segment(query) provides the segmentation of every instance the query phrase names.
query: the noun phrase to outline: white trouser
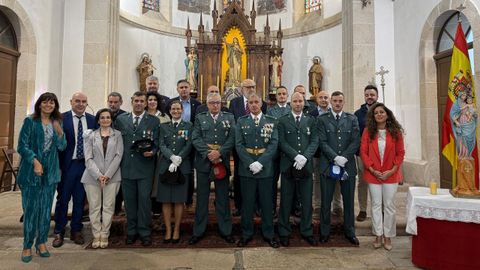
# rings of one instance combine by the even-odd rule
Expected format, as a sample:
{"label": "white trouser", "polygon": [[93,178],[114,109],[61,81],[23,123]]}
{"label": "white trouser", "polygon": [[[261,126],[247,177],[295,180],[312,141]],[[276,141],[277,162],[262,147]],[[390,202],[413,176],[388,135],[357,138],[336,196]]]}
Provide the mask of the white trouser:
{"label": "white trouser", "polygon": [[103,187],[91,184],[84,184],[84,186],[89,205],[89,216],[92,228],[92,231],[94,238],[99,238],[108,239],[114,211],[115,205],[115,199],[121,184],[119,181],[114,183],[110,183]]}
{"label": "white trouser", "polygon": [[[370,192],[372,208],[372,231],[374,235],[379,236],[392,237],[396,236],[396,216],[395,195],[397,191],[398,183],[394,183],[390,184],[370,184],[368,185]],[[382,200],[383,202],[383,218],[382,215]]]}
{"label": "white trouser", "polygon": [[365,212],[366,212],[367,208],[368,196],[368,184],[363,178],[364,167],[361,159],[359,156],[355,156],[356,163],[357,167],[358,186],[357,192],[359,208],[360,211]]}

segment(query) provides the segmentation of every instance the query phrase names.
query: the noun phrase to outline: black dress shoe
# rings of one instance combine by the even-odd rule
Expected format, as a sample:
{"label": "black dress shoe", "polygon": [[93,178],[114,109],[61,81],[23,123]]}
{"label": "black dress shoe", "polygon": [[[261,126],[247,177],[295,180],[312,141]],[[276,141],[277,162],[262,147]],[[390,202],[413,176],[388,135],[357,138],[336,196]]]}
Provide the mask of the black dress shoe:
{"label": "black dress shoe", "polygon": [[279,248],[280,246],[280,245],[276,239],[272,238],[273,239],[264,238],[264,241],[268,243],[272,248]]}
{"label": "black dress shoe", "polygon": [[171,239],[172,244],[178,244],[180,242],[180,238],[176,239],[171,238],[173,239]]}
{"label": "black dress shoe", "polygon": [[52,245],[54,248],[58,248],[62,246],[64,242],[64,234],[62,233],[58,234],[55,234],[55,237],[53,241]]}
{"label": "black dress shoe", "polygon": [[329,240],[329,235],[321,235],[319,239],[320,243],[321,243],[323,244],[328,242]]}
{"label": "black dress shoe", "polygon": [[191,245],[195,245],[197,243],[201,240],[202,236],[197,236],[194,235],[189,239],[188,244]]}
{"label": "black dress shoe", "polygon": [[233,236],[231,235],[223,236],[222,234],[221,236],[225,241],[226,242],[231,244],[235,243],[235,240]]}
{"label": "black dress shoe", "polygon": [[137,236],[135,235],[127,235],[126,242],[125,240],[126,245],[133,245],[137,239]]}
{"label": "black dress shoe", "polygon": [[302,236],[303,239],[312,246],[316,246],[318,243],[316,239],[312,236]]}
{"label": "black dress shoe", "polygon": [[289,242],[289,237],[280,237],[280,244],[285,247],[288,247],[290,243]]}
{"label": "black dress shoe", "polygon": [[243,247],[247,246],[247,244],[253,239],[251,238],[247,238],[241,237],[238,243],[237,244],[238,247]]}
{"label": "black dress shoe", "polygon": [[152,241],[150,236],[146,236],[141,238],[141,242],[142,246],[150,246],[152,245]]}
{"label": "black dress shoe", "polygon": [[355,236],[345,236],[346,239],[352,244],[356,246],[359,246],[359,241],[357,237]]}

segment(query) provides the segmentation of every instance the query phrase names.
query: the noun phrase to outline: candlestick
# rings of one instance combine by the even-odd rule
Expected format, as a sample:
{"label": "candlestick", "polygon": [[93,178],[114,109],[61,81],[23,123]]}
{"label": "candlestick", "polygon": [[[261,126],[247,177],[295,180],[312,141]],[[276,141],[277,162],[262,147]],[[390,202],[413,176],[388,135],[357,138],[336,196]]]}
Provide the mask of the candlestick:
{"label": "candlestick", "polygon": [[201,74],[200,79],[200,101],[203,102],[203,74]]}
{"label": "candlestick", "polygon": [[266,79],[264,74],[263,79],[263,100],[265,100],[266,96],[266,91],[265,93],[266,87]]}

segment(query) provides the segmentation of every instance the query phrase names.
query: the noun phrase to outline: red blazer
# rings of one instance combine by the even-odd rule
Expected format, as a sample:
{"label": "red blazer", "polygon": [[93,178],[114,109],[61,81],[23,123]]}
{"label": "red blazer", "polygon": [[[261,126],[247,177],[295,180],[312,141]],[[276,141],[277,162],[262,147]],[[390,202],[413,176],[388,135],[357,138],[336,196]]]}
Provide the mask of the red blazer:
{"label": "red blazer", "polygon": [[[390,133],[386,132],[386,142],[383,163],[383,167],[381,164],[378,143],[378,132],[374,140],[369,139],[368,129],[366,127],[362,135],[360,150],[360,155],[363,162],[364,170],[363,176],[365,181],[372,184],[393,183],[399,183],[403,178],[401,170],[401,165],[404,159],[405,152],[403,138],[402,134],[399,134],[398,139],[394,140]],[[382,172],[392,169],[391,168],[395,165],[399,166],[396,172],[384,181],[378,179],[367,169],[373,166],[373,169]]]}

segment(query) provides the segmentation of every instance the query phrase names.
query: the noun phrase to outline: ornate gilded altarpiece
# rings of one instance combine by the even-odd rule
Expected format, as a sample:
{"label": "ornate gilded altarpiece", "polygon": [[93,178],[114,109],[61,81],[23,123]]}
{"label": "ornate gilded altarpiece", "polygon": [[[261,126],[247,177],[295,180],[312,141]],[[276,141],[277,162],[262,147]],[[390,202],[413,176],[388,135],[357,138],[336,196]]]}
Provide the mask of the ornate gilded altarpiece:
{"label": "ornate gilded altarpiece", "polygon": [[240,82],[248,77],[256,82],[258,93],[265,99],[275,99],[275,88],[271,81],[272,72],[271,59],[276,56],[281,58],[283,53],[281,22],[279,22],[279,29],[273,39],[271,35],[268,14],[263,33],[259,34],[255,27],[256,11],[254,2],[249,15],[245,14],[243,1],[233,1],[228,2],[220,15],[215,3],[211,14],[213,21],[211,32],[205,32],[202,14],[200,14],[200,22],[198,26],[198,39],[192,42],[192,33],[189,22],[186,31],[187,43],[185,50],[187,56],[192,49],[196,51],[198,62],[198,68],[196,84],[193,88],[192,96],[196,97],[199,101],[205,102],[207,88],[211,85],[217,85],[220,89],[225,102],[241,94]]}

